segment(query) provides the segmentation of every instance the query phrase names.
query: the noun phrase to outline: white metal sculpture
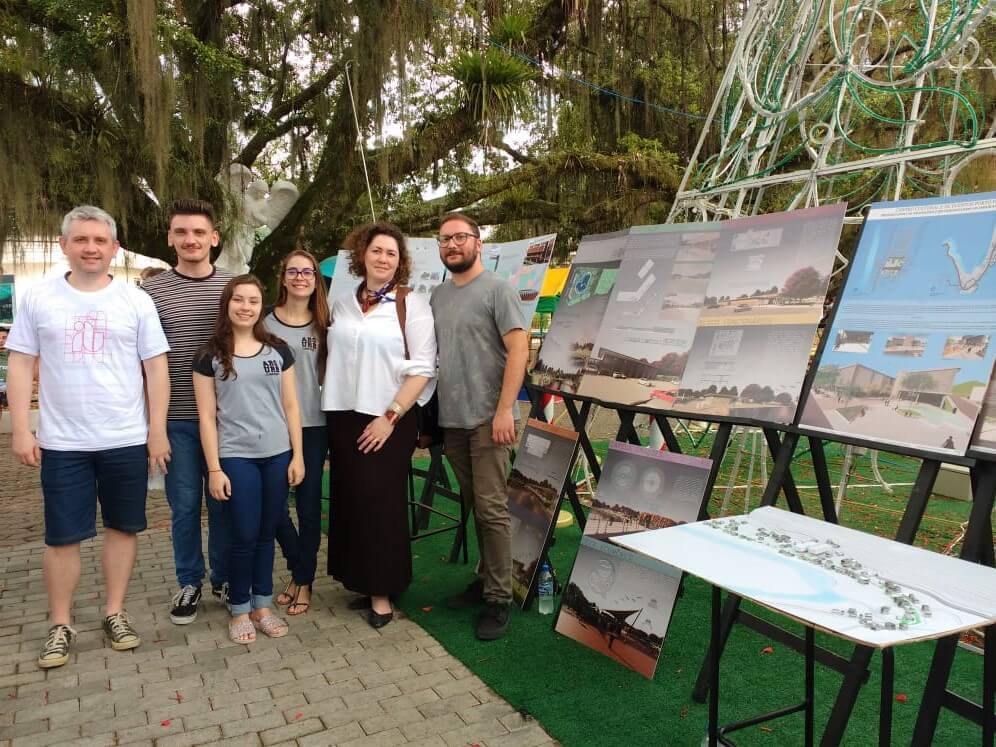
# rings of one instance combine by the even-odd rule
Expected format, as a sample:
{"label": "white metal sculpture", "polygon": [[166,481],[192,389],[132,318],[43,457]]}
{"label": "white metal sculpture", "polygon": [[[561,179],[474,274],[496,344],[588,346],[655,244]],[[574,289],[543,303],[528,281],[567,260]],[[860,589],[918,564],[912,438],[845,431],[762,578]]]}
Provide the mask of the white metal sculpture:
{"label": "white metal sculpture", "polygon": [[218,173],[217,179],[227,191],[236,210],[216,265],[236,274],[248,273],[252,256],[257,240],[257,230],[264,227],[273,230],[289,212],[299,196],[298,188],[290,181],[278,180],[269,186],[264,179],[254,179],[251,170],[243,164],[232,163],[227,172]]}
{"label": "white metal sculpture", "polygon": [[[978,191],[991,185],[957,184],[964,167],[981,156],[996,154],[996,116],[985,94],[996,80],[996,69],[983,40],[990,39],[996,19],[994,0],[927,0],[913,4],[882,0],[757,0],[751,2],[725,75],[671,211],[669,221],[713,220],[848,200],[850,221],[858,222],[863,207],[873,201]],[[711,141],[715,154],[700,159]]]}

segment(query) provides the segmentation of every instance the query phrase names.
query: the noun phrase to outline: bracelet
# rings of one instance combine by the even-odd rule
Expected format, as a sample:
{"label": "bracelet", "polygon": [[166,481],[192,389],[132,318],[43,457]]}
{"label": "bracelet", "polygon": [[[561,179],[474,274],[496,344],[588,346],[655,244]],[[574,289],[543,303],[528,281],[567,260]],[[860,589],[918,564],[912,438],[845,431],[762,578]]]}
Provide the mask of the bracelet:
{"label": "bracelet", "polygon": [[394,409],[390,409],[383,415],[390,425],[394,426],[400,417],[398,412]]}
{"label": "bracelet", "polygon": [[219,468],[220,469],[212,470],[208,469],[208,473],[216,473],[223,472],[223,470]]}
{"label": "bracelet", "polygon": [[396,401],[392,401],[388,408],[389,411],[396,413],[399,418],[404,415],[406,411],[404,407],[399,403],[395,400]]}

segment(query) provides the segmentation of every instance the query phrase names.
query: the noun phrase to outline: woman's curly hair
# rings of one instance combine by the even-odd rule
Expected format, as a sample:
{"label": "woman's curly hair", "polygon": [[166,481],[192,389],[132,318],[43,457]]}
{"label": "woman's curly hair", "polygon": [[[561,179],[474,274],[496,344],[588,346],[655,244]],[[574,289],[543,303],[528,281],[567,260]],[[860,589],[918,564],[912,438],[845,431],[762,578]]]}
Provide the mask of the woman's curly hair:
{"label": "woman's curly hair", "polygon": [[367,249],[377,235],[385,235],[395,239],[398,245],[399,255],[399,262],[394,279],[397,286],[403,286],[407,284],[410,278],[412,266],[411,257],[403,234],[399,228],[390,223],[381,221],[360,225],[352,231],[343,242],[343,247],[350,252],[349,259],[349,270],[356,277],[365,278],[366,274],[364,259]]}

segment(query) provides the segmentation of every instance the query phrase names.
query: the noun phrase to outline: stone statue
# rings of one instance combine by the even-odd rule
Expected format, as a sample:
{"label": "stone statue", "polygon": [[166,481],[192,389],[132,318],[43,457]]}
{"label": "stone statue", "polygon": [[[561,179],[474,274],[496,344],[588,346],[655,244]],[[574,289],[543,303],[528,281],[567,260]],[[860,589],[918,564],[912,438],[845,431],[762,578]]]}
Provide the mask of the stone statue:
{"label": "stone statue", "polygon": [[236,210],[220,255],[215,264],[237,275],[247,273],[257,238],[257,229],[265,227],[272,231],[283,220],[299,197],[299,191],[293,183],[283,180],[277,180],[270,186],[262,179],[254,179],[251,170],[243,164],[232,163],[226,174],[223,170],[216,178],[226,190]]}

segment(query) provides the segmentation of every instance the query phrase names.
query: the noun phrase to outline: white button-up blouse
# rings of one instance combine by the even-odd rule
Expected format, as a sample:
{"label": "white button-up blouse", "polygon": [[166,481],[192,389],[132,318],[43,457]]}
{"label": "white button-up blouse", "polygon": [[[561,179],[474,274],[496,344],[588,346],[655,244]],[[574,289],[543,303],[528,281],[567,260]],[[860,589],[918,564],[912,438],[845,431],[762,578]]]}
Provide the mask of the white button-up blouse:
{"label": "white button-up blouse", "polygon": [[333,300],[331,312],[332,321],[328,333],[328,356],[322,392],[322,409],[326,411],[354,411],[376,416],[384,414],[407,376],[425,376],[431,378],[417,400],[420,405],[427,403],[435,390],[437,350],[432,312],[426,296],[410,292],[406,297],[406,333],[410,358],[406,360],[404,342],[393,294],[364,315],[353,287],[352,292],[339,294]]}

